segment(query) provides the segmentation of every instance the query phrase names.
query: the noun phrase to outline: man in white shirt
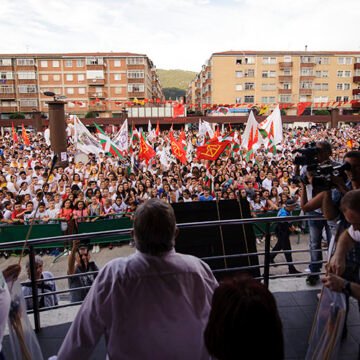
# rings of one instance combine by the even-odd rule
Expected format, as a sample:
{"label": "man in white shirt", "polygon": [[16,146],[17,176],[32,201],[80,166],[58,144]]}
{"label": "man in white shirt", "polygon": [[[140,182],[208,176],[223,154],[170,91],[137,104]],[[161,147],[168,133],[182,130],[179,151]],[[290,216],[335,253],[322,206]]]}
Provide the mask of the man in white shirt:
{"label": "man in white shirt", "polygon": [[133,235],[137,252],[127,258],[119,258],[108,263],[99,273],[73,323],[59,351],[58,360],[79,358],[83,360],[89,358],[101,335],[105,334],[108,358],[113,359],[210,359],[204,345],[203,332],[207,322],[213,291],[217,286],[217,282],[207,264],[195,257],[176,253],[174,249],[175,239],[178,231],[176,227],[174,211],[169,205],[158,199],[150,199],[137,208],[135,215]]}

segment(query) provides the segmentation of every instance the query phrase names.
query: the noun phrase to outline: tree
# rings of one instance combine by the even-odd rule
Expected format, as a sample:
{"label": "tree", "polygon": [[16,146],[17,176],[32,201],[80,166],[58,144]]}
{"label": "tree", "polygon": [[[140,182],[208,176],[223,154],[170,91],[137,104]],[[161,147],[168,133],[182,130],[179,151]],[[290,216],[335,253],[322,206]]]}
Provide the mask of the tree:
{"label": "tree", "polygon": [[10,114],[9,118],[12,119],[25,119],[25,114],[20,112],[16,112],[11,114]]}
{"label": "tree", "polygon": [[97,117],[97,113],[92,111],[90,111],[86,113],[85,118],[95,118]]}

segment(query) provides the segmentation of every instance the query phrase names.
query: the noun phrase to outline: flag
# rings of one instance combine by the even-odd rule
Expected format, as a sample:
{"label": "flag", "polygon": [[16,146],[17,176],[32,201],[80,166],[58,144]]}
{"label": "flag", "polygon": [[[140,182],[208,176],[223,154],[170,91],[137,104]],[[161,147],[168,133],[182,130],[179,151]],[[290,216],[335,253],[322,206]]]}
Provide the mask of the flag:
{"label": "flag", "polygon": [[297,105],[297,116],[301,116],[307,107],[311,106],[311,102],[299,102]]}
{"label": "flag", "polygon": [[269,109],[269,106],[268,105],[264,105],[260,110],[258,114],[259,115],[263,115],[267,113]]}
{"label": "flag", "polygon": [[173,154],[177,159],[181,161],[181,163],[186,164],[187,159],[186,158],[186,152],[182,144],[182,142],[180,138],[177,142],[173,135],[173,134],[172,130],[169,135],[171,148]]}
{"label": "flag", "polygon": [[349,149],[352,149],[353,147],[353,141],[354,140],[351,139],[347,140],[346,144]]}
{"label": "flag", "polygon": [[119,131],[113,139],[114,144],[119,148],[119,150],[127,152],[129,147],[128,142],[128,120],[126,119],[122,125]]}
{"label": "flag", "polygon": [[257,144],[258,140],[258,124],[252,111],[250,111],[250,112],[246,125],[242,138],[241,146],[249,151],[250,151],[255,144]]}
{"label": "flag", "polygon": [[220,155],[230,143],[230,141],[226,141],[220,142],[216,140],[214,140],[209,143],[202,146],[198,146],[196,151],[197,157],[198,159],[213,160],[217,160]]}
{"label": "flag", "polygon": [[23,142],[26,146],[30,146],[30,141],[27,133],[26,132],[24,125],[23,123],[22,125],[22,136]]}
{"label": "flag", "polygon": [[210,123],[200,119],[199,122],[199,130],[198,135],[201,136],[206,136],[206,133],[208,133],[209,137],[212,138],[214,137],[214,132],[212,128],[211,127]]}
{"label": "flag", "polygon": [[149,118],[148,123],[148,134],[150,134],[152,129],[151,122]]}
{"label": "flag", "polygon": [[114,143],[104,132],[98,124],[94,123],[95,126],[98,132],[100,143],[105,153],[107,153],[115,157],[123,158],[123,155],[122,155],[120,150]]}
{"label": "flag", "polygon": [[270,139],[272,140],[272,146],[283,142],[283,132],[281,114],[279,105],[277,106],[271,114],[263,121],[258,125],[259,131],[262,136],[261,142],[266,146],[264,147],[269,147]]}
{"label": "flag", "polygon": [[17,133],[14,127],[14,125],[12,122],[12,139],[14,143],[18,143],[19,140],[18,137]]}
{"label": "flag", "polygon": [[145,160],[146,162],[147,165],[152,157],[153,158],[156,154],[154,150],[146,141],[144,133],[142,133],[140,137],[140,150],[138,155],[140,160]]}
{"label": "flag", "polygon": [[185,116],[185,108],[183,104],[179,103],[177,104],[175,104],[173,108],[173,117]]}
{"label": "flag", "polygon": [[160,132],[160,130],[159,121],[157,121],[156,129],[155,132],[156,136],[159,136]]}
{"label": "flag", "polygon": [[77,150],[78,150],[86,154],[92,153],[97,155],[103,151],[102,147],[99,143],[98,139],[92,134],[89,131],[76,115],[70,115],[70,119],[73,123],[74,127],[74,134],[72,140]]}

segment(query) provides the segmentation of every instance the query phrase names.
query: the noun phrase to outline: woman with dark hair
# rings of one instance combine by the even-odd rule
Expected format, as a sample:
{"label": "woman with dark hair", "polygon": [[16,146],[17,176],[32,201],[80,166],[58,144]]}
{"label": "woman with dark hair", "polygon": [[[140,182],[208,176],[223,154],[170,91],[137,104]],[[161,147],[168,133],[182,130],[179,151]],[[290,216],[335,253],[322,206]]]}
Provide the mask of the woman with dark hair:
{"label": "woman with dark hair", "polygon": [[212,300],[212,308],[209,317],[208,323],[204,333],[205,344],[210,355],[219,360],[260,359],[270,359],[275,360],[284,358],[284,348],[282,326],[281,320],[278,313],[276,302],[272,294],[264,285],[248,276],[243,276],[238,278],[225,280],[215,291]]}

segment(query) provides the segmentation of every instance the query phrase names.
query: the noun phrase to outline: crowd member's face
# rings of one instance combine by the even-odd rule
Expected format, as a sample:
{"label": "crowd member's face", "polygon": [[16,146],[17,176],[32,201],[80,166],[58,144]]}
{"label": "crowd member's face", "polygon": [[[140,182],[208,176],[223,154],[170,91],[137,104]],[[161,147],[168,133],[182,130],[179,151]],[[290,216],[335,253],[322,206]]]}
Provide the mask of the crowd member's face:
{"label": "crowd member's face", "polygon": [[343,212],[345,218],[348,223],[352,224],[355,230],[360,230],[360,212],[349,209],[344,209]]}
{"label": "crowd member's face", "polygon": [[350,180],[359,184],[360,187],[360,159],[354,158],[350,158],[346,157],[344,160],[351,165],[351,170],[345,172]]}

